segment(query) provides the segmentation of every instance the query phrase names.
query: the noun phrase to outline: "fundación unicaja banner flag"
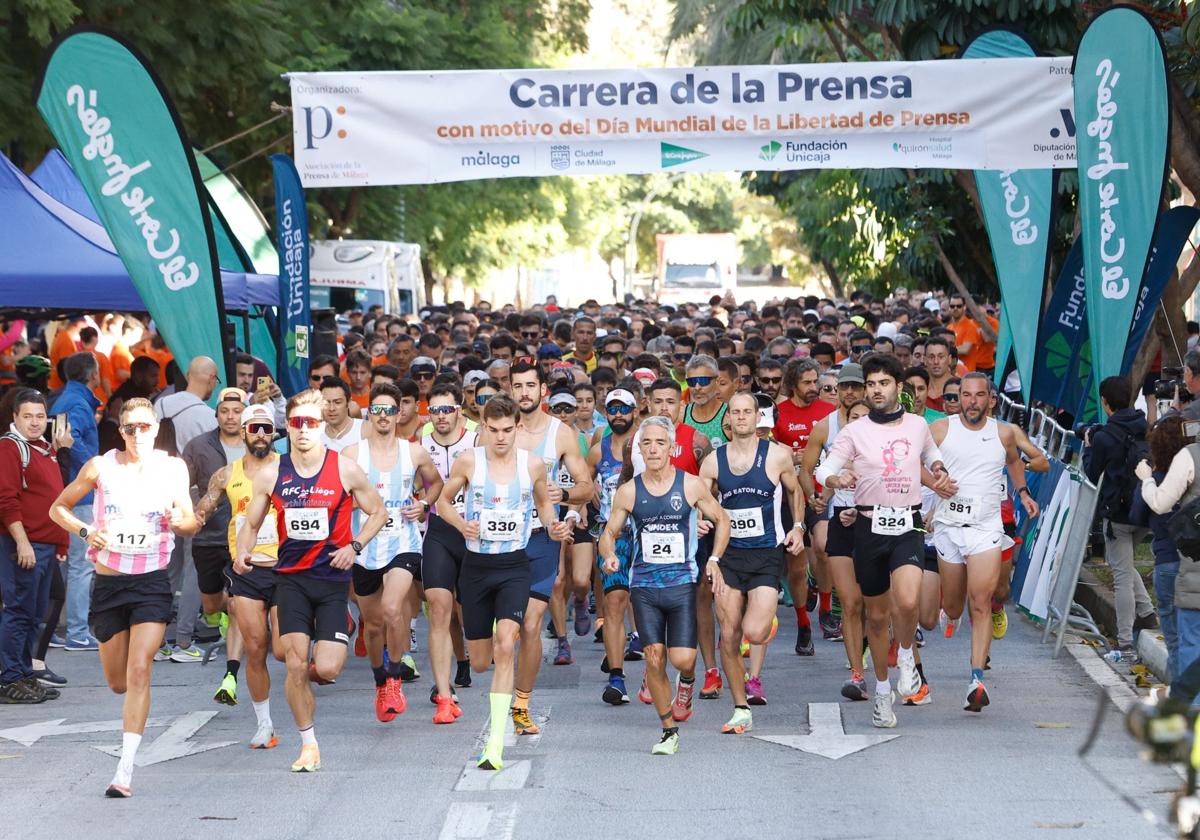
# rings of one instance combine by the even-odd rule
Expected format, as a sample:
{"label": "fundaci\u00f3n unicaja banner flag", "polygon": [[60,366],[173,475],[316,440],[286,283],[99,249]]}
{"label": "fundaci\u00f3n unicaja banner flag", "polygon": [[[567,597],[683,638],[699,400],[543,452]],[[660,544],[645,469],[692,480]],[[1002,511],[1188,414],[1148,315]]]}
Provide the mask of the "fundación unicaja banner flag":
{"label": "fundaci\u00f3n unicaja banner flag", "polygon": [[271,156],[275,187],[276,241],[279,258],[280,303],[279,312],[278,363],[279,384],[285,395],[290,396],[309,387],[309,335],[311,328],[309,285],[309,253],[308,222],[304,194],[296,168],[288,155],[276,154]]}
{"label": "fundaci\u00f3n unicaja banner flag", "polygon": [[1115,7],[1096,16],[1083,34],[1075,58],[1073,73],[1082,250],[1086,283],[1087,317],[1093,370],[1091,391],[1098,401],[1099,383],[1107,376],[1119,374],[1148,259],[1165,182],[1169,131],[1167,72],[1162,44],[1156,29],[1142,13],[1129,7]]}
{"label": "fundaci\u00f3n unicaja banner flag", "polygon": [[191,359],[202,354],[215,359],[233,382],[232,357],[226,351],[223,336],[224,308],[215,241],[206,203],[207,198],[180,119],[164,88],[144,57],[128,43],[111,34],[89,29],[74,29],[55,40],[35,92],[37,107],[85,189],[147,309],[164,336],[181,370],[186,370]]}
{"label": "fundaci\u00f3n unicaja banner flag", "polygon": [[[991,247],[999,285],[1002,320],[1006,322],[1025,402],[1029,403],[1035,378],[1035,363],[1050,249],[1053,195],[1055,187],[1054,170],[1044,169],[975,170],[974,174]],[[1032,46],[1021,36],[1009,30],[995,29],[983,33],[973,40],[962,53],[962,59],[1027,58],[1037,55]],[[1001,386],[1008,355],[1005,347],[999,347],[996,359],[996,380]]]}

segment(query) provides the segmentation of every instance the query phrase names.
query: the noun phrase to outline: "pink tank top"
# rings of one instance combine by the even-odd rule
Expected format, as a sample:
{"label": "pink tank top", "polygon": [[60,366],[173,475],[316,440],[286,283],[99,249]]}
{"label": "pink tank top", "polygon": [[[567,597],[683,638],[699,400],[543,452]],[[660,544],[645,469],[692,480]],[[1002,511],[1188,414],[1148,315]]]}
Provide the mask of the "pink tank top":
{"label": "pink tank top", "polygon": [[94,528],[106,532],[108,544],[104,550],[88,549],[88,557],[91,561],[123,574],[145,574],[168,567],[174,544],[174,533],[170,530],[165,499],[171,498],[166,479],[170,472],[168,454],[156,450],[139,465],[121,465],[117,461],[118,450],[111,450],[101,458],[94,499]]}

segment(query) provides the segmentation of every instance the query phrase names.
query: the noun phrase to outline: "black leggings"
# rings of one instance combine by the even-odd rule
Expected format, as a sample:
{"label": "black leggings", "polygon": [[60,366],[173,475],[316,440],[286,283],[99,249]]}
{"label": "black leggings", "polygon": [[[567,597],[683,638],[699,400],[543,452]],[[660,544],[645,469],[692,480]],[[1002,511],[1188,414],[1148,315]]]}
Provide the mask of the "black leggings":
{"label": "black leggings", "polygon": [[56,632],[65,600],[65,584],[61,569],[61,564],[56,560],[51,564],[52,570],[47,612],[45,618],[45,625],[33,651],[32,659],[45,661],[51,637]]}

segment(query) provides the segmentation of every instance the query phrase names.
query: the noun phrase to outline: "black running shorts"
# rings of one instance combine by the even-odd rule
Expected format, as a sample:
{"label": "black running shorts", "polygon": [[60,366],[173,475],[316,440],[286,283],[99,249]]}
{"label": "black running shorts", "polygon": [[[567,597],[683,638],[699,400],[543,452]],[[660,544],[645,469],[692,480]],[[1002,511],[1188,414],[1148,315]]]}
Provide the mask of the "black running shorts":
{"label": "black running shorts", "polygon": [[630,601],[633,608],[639,636],[643,647],[663,643],[669,648],[696,648],[698,638],[696,620],[696,587],[693,583],[665,587],[633,587],[630,591]]}
{"label": "black running shorts", "polygon": [[225,573],[226,569],[232,566],[228,544],[214,545],[196,545],[194,541],[191,546],[192,557],[196,568],[199,587],[201,593],[209,595],[224,593],[226,584]]}
{"label": "black running shorts", "polygon": [[426,590],[433,589],[442,589],[452,592],[456,591],[466,549],[463,535],[437,515],[429,519],[429,527],[424,541],[420,577]]}
{"label": "black running shorts", "polygon": [[482,554],[466,551],[458,584],[459,600],[461,604],[464,634],[468,641],[487,639],[493,637],[493,623],[502,619],[508,619],[522,624],[530,596],[531,566],[528,556],[523,550],[498,554]]}
{"label": "black running shorts", "polygon": [[226,572],[226,580],[227,590],[231,597],[241,597],[261,601],[269,607],[275,605],[275,593],[276,575],[270,567],[252,566],[245,575],[234,573],[231,566]]}
{"label": "black running shorts", "polygon": [[280,636],[292,633],[301,633],[316,641],[335,641],[349,644],[348,612],[349,582],[313,578],[303,573],[287,573],[275,572],[275,593]]}
{"label": "black running shorts", "polygon": [[761,548],[751,549],[730,547],[720,559],[719,566],[725,584],[746,594],[757,587],[771,587],[777,591],[781,590],[781,579],[784,572],[784,548],[781,546],[773,548]]}
{"label": "black running shorts", "polygon": [[864,596],[875,597],[885,594],[890,588],[890,574],[904,565],[912,565],[923,570],[925,566],[924,532],[915,529],[922,527],[919,513],[913,513],[914,529],[898,536],[884,536],[874,534],[871,529],[872,521],[869,515],[861,511],[855,523],[853,559],[856,578]]}
{"label": "black running shorts", "polygon": [[116,575],[94,574],[89,618],[97,641],[105,642],[136,624],[149,623],[168,624],[174,617],[172,590],[167,569],[161,569],[149,573],[133,575],[121,574]]}
{"label": "black running shorts", "polygon": [[840,514],[848,508],[840,507],[835,507],[827,528],[826,546],[825,550],[826,556],[845,557],[853,557],[854,537],[854,526],[846,526],[841,523]]}
{"label": "black running shorts", "polygon": [[409,572],[415,580],[420,580],[422,555],[415,552],[397,554],[386,567],[375,570],[369,570],[357,564],[352,567],[352,578],[355,594],[359,597],[365,597],[373,595],[382,588],[386,574],[393,569],[399,569]]}

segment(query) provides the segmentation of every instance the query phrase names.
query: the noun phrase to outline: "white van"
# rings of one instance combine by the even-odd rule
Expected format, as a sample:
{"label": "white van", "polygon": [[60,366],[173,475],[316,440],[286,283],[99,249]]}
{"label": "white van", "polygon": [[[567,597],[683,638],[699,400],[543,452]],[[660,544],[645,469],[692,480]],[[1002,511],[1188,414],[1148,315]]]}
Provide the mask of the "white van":
{"label": "white van", "polygon": [[310,302],[313,309],[333,309],[339,313],[358,308],[364,311],[379,303],[388,314],[416,314],[425,303],[425,284],[421,266],[419,245],[408,243],[360,240],[312,241],[310,255]]}

